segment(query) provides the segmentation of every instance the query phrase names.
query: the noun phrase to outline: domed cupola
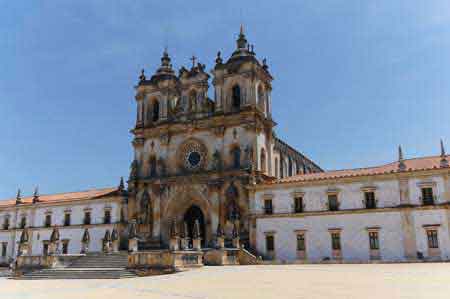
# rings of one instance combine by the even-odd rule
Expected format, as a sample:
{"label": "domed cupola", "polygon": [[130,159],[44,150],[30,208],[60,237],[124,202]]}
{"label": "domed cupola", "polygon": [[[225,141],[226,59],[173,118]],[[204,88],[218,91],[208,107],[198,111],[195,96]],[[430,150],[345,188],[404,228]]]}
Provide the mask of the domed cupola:
{"label": "domed cupola", "polygon": [[157,70],[155,74],[149,79],[151,80],[146,80],[145,78],[140,80],[139,85],[148,85],[157,84],[162,81],[169,80],[179,81],[172,67],[171,60],[171,59],[167,51],[167,49],[165,49],[161,58],[161,65]]}

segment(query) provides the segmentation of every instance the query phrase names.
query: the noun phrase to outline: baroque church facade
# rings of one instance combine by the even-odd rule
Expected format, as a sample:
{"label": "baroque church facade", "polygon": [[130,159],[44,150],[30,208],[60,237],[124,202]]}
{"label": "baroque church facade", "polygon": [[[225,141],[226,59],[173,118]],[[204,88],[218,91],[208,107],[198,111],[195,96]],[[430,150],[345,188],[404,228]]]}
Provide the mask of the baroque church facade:
{"label": "baroque church facade", "polygon": [[[36,191],[31,197],[22,197],[19,191],[16,199],[0,201],[0,263],[8,263],[20,256],[68,255],[92,252],[128,251],[149,252],[172,248],[174,238],[188,240],[183,249],[199,248],[193,240],[201,240],[201,248],[240,247],[263,259],[294,262],[355,261],[385,260],[390,261],[433,259],[448,260],[450,256],[450,168],[442,141],[440,156],[404,160],[400,147],[398,161],[375,167],[335,171],[325,171],[307,157],[276,137],[273,130],[276,124],[272,117],[272,76],[265,60],[259,61],[241,29],[234,52],[225,60],[218,52],[213,70],[208,74],[206,66],[193,59],[191,68],[182,67],[176,74],[166,49],[163,54],[160,67],[148,79],[143,70],[136,88],[136,123],[132,130],[134,155],[131,165],[127,188],[122,180],[118,187],[52,195],[41,195]],[[214,89],[214,99],[207,97],[210,79]],[[130,247],[130,239],[136,240],[136,244]],[[217,241],[223,237],[223,244]]]}

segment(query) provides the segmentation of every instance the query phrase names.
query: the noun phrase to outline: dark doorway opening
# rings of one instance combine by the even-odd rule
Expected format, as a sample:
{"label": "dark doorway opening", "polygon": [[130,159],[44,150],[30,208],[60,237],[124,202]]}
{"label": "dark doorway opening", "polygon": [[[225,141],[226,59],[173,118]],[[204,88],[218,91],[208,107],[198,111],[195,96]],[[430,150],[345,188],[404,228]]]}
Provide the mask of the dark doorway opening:
{"label": "dark doorway opening", "polygon": [[192,247],[192,240],[194,225],[195,221],[198,219],[200,232],[201,240],[202,247],[205,247],[205,223],[204,216],[201,210],[198,206],[194,205],[192,205],[186,212],[184,216],[184,221],[187,225],[187,234],[190,240],[190,247]]}

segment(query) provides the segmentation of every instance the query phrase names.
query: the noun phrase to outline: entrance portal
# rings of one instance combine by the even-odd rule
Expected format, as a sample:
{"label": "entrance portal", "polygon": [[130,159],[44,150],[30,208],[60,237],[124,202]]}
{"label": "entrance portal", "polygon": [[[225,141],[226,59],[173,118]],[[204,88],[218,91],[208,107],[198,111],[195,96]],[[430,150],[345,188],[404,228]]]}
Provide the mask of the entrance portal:
{"label": "entrance portal", "polygon": [[[198,206],[194,205],[192,205],[186,212],[184,216],[184,221],[187,225],[187,235],[191,241],[192,243],[194,224],[197,219],[199,223],[200,234],[202,247],[206,246],[205,245],[205,223],[204,216],[201,210]],[[192,244],[190,244],[191,248]]]}

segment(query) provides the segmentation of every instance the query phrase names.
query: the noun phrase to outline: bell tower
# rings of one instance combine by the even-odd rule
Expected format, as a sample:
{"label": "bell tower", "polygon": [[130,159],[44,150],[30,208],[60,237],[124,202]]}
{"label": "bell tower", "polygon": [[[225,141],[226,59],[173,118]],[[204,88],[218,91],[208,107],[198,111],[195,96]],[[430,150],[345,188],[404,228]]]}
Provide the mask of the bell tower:
{"label": "bell tower", "polygon": [[220,52],[217,53],[216,64],[212,72],[214,76],[213,83],[215,89],[216,111],[227,113],[237,112],[251,108],[255,108],[262,113],[265,118],[271,119],[271,82],[273,79],[269,72],[265,58],[262,62],[259,62],[254,51],[254,45],[250,45],[247,40],[244,33],[243,27],[241,26],[239,35],[236,41],[236,48],[229,59],[224,63]]}

